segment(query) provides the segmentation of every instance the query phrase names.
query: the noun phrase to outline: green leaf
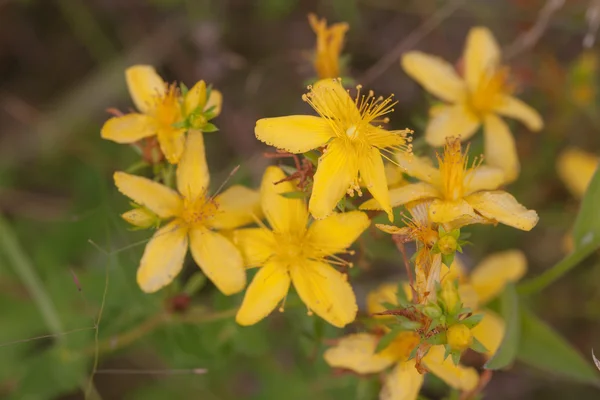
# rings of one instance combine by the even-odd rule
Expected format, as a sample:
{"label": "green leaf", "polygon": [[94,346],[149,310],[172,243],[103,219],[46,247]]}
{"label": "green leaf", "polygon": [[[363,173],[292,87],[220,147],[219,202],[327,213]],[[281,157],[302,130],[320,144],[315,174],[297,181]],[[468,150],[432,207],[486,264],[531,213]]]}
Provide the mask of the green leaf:
{"label": "green leaf", "polygon": [[447,339],[446,332],[440,332],[440,333],[433,335],[425,340],[426,343],[433,345],[439,345],[447,343]]}
{"label": "green leaf", "polygon": [[576,250],[600,237],[600,213],[598,213],[598,204],[600,204],[600,168],[597,168],[595,173],[589,184],[583,199],[581,205],[573,230],[573,236]]}
{"label": "green leaf", "polygon": [[302,191],[293,191],[289,192],[279,193],[280,196],[290,199],[302,199],[306,198],[306,193]]}
{"label": "green leaf", "polygon": [[183,128],[187,128],[188,126],[188,122],[186,121],[179,121],[172,124],[170,125],[174,128],[178,129]]}
{"label": "green leaf", "polygon": [[470,349],[471,349],[479,353],[486,353],[487,351],[487,349],[485,347],[477,338],[473,337],[473,341],[470,347]]}
{"label": "green leaf", "polygon": [[519,346],[520,329],[519,304],[518,296],[515,287],[513,283],[508,283],[500,298],[501,307],[501,312],[506,324],[505,334],[498,349],[491,359],[484,365],[484,368],[494,370],[501,369],[511,364],[516,357]]}
{"label": "green leaf", "polygon": [[520,361],[550,373],[580,382],[600,385],[600,374],[576,349],[549,326],[527,310],[522,311],[522,333],[517,357]]}
{"label": "green leaf", "polygon": [[484,315],[483,313],[478,313],[480,314],[475,314],[461,321],[462,324],[466,326],[470,329],[479,324],[481,320],[482,320]]}
{"label": "green leaf", "polygon": [[215,132],[219,130],[217,126],[211,123],[207,123],[201,128],[202,132],[207,133]]}
{"label": "green leaf", "polygon": [[461,352],[457,350],[451,352],[451,355],[453,363],[457,366],[459,365],[461,356]]}
{"label": "green leaf", "polygon": [[519,287],[519,294],[530,294],[538,292],[545,288],[568,272],[596,250],[600,247],[600,213],[598,213],[598,204],[600,204],[600,168],[597,168],[584,197],[573,230],[573,235],[575,247],[574,251],[568,255],[550,269],[545,271],[544,273],[530,280],[523,282]]}
{"label": "green leaf", "polygon": [[189,90],[187,86],[182,82],[180,82],[180,90],[183,97],[185,97],[187,94]]}
{"label": "green leaf", "polygon": [[391,331],[384,335],[379,341],[376,348],[375,352],[377,353],[383,350],[389,346],[398,335],[400,333],[404,330],[401,326],[396,326],[391,329]]}
{"label": "green leaf", "polygon": [[318,152],[314,150],[313,150],[303,153],[303,155],[315,166],[317,166],[319,157],[320,156]]}
{"label": "green leaf", "polygon": [[288,165],[282,164],[283,165],[279,165],[279,166],[288,176],[293,174],[297,172],[297,169],[294,167]]}
{"label": "green leaf", "polygon": [[442,260],[443,264],[444,264],[450,268],[453,262],[455,257],[455,253],[452,253],[452,254],[445,255],[447,254],[442,254]]}

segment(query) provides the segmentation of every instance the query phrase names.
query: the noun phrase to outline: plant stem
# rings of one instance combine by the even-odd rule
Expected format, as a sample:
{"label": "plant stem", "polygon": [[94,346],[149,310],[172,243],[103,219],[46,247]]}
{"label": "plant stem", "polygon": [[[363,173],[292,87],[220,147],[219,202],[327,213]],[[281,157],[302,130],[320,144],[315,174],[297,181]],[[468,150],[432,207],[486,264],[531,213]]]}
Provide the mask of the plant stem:
{"label": "plant stem", "polygon": [[211,313],[204,310],[200,311],[191,309],[186,313],[181,315],[173,314],[166,314],[162,313],[151,316],[139,325],[128,331],[99,342],[97,346],[89,347],[83,351],[87,354],[93,354],[97,348],[99,352],[112,352],[127,346],[133,343],[161,326],[173,323],[196,324],[212,322],[233,317],[237,312],[237,308]]}
{"label": "plant stem", "polygon": [[536,277],[522,283],[518,286],[517,290],[520,295],[530,295],[541,291],[568,272],[596,250],[600,245],[600,238],[599,238],[582,246],[568,255],[553,267]]}

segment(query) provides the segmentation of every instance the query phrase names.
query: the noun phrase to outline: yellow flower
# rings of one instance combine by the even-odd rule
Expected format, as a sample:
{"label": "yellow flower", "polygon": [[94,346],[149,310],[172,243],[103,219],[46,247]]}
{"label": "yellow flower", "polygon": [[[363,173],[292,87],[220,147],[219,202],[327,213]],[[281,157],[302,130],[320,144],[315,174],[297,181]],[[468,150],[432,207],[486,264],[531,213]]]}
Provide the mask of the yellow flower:
{"label": "yellow flower", "polygon": [[[179,162],[184,149],[186,128],[176,126],[182,122],[186,116],[181,103],[199,105],[201,101],[197,99],[200,94],[201,86],[206,84],[202,81],[195,85],[188,93],[186,99],[182,99],[181,95],[175,85],[167,85],[151,66],[145,65],[137,65],[127,69],[125,73],[128,88],[133,101],[139,113],[131,113],[109,119],[102,128],[101,133],[102,138],[107,139],[120,143],[133,143],[147,137],[156,135],[162,152],[170,163],[175,164]],[[217,115],[220,110],[221,95],[218,91],[212,90],[210,99],[204,101],[206,105],[215,106],[214,111]]]}
{"label": "yellow flower", "polygon": [[252,325],[266,317],[288,293],[291,282],[308,309],[335,326],[342,327],[354,320],[357,312],[357,307],[354,294],[346,276],[335,269],[329,264],[344,264],[344,260],[334,255],[345,251],[371,223],[365,213],[357,211],[331,215],[326,219],[315,221],[307,227],[309,217],[305,202],[301,199],[285,198],[282,193],[294,191],[296,187],[289,181],[273,184],[286,177],[280,168],[272,166],[265,171],[261,187],[260,199],[263,211],[271,229],[264,227],[238,230],[234,232],[234,240],[241,252],[248,267],[261,266],[247,290],[242,304],[236,316],[236,321],[242,325]]}
{"label": "yellow flower", "polygon": [[380,151],[404,150],[408,148],[406,135],[408,130],[388,131],[371,124],[387,121],[383,116],[391,111],[395,103],[390,99],[375,98],[372,92],[367,95],[361,95],[360,89],[354,101],[338,80],[321,80],[303,97],[315,110],[320,117],[303,115],[261,119],[257,121],[255,130],[256,136],[261,141],[292,153],[301,153],[323,146],[327,146],[320,159],[314,179],[313,189],[309,204],[309,210],[315,219],[322,219],[331,214],[339,200],[347,194],[353,195],[355,191],[360,195],[360,183],[365,186],[388,214],[389,218],[393,218],[391,210],[384,166],[382,157],[389,158]]}
{"label": "yellow flower", "polygon": [[527,263],[524,254],[516,249],[492,254],[481,261],[473,270],[469,277],[464,274],[465,269],[457,258],[450,269],[442,265],[442,283],[459,278],[459,293],[465,307],[469,307],[477,313],[482,313],[484,317],[479,324],[472,328],[471,333],[487,350],[487,356],[491,357],[497,350],[505,333],[505,324],[503,319],[493,311],[482,307],[504,290],[505,285],[510,282],[516,282],[523,277],[527,269]]}
{"label": "yellow flower", "polygon": [[253,214],[259,213],[258,205],[259,193],[236,184],[215,197],[208,197],[209,173],[206,163],[203,137],[201,132],[190,132],[187,137],[185,149],[177,169],[177,191],[146,178],[119,172],[114,173],[115,183],[120,192],[162,219],[172,220],[156,232],[146,246],[137,274],[137,281],[142,290],[149,293],[154,292],[169,284],[182,269],[189,244],[192,256],[204,273],[220,291],[227,295],[241,291],[247,282],[241,254],[229,239],[216,231],[222,229],[233,229],[253,221]]}
{"label": "yellow flower", "polygon": [[[378,373],[394,365],[393,370],[386,375],[380,396],[382,400],[416,400],[424,378],[415,367],[415,360],[408,360],[410,353],[420,342],[419,336],[413,332],[400,332],[387,348],[377,353],[376,348],[380,337],[374,334],[366,333],[361,333],[349,335],[340,339],[336,346],[327,350],[324,355],[326,362],[332,367],[348,369],[360,374]],[[445,360],[443,358],[445,350],[443,345],[438,345],[430,348],[428,353],[423,359],[423,363],[428,370],[443,380],[450,386],[458,390],[469,391],[476,387],[479,379],[475,369],[454,364],[450,357]],[[369,295],[370,299],[379,299],[393,304],[397,302],[394,292],[398,286],[386,284]],[[381,311],[382,304],[376,304],[368,309],[370,313]]]}
{"label": "yellow flower", "polygon": [[572,194],[579,199],[583,198],[589,184],[600,162],[600,157],[575,148],[568,148],[563,151],[558,158],[556,167],[560,178]]}
{"label": "yellow flower", "polygon": [[[422,181],[390,190],[391,206],[396,207],[417,200],[434,199],[429,209],[429,216],[433,222],[444,224],[450,223],[455,227],[475,223],[494,223],[499,222],[523,230],[530,231],[537,223],[539,218],[535,211],[526,209],[511,194],[496,189],[504,182],[504,174],[497,168],[477,164],[467,169],[468,155],[462,153],[460,142],[457,138],[448,138],[442,157],[438,155],[439,170],[410,154],[397,153],[396,158],[399,164],[406,169],[406,173]],[[375,202],[370,200],[361,205],[360,209],[373,210],[382,208]]]}
{"label": "yellow flower", "polygon": [[311,13],[308,17],[309,22],[317,38],[316,47],[314,57],[314,67],[318,75],[319,79],[336,78],[340,77],[340,70],[339,61],[341,52],[343,47],[345,34],[349,28],[348,23],[336,23],[327,28],[327,22],[324,18],[319,20],[317,16]]}
{"label": "yellow flower", "polygon": [[518,176],[520,167],[514,139],[508,127],[498,115],[519,119],[532,131],[539,131],[543,126],[543,121],[535,110],[511,95],[511,90],[506,69],[500,66],[500,49],[491,32],[482,26],[470,29],[463,57],[464,67],[464,78],[459,77],[452,65],[440,58],[417,51],[408,52],[402,58],[401,63],[406,73],[418,82],[428,91],[449,104],[436,106],[426,130],[426,141],[433,146],[442,146],[448,136],[459,136],[464,141],[471,137],[482,123],[484,127],[486,160],[490,165],[502,168],[506,175],[506,181],[512,181]]}

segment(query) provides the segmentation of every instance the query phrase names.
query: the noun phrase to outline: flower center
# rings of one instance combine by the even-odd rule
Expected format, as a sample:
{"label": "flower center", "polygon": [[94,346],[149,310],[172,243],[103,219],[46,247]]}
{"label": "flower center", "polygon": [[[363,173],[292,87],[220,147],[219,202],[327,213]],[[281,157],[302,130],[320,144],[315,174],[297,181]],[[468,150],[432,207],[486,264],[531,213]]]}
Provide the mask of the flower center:
{"label": "flower center", "polygon": [[201,195],[200,197],[193,199],[184,198],[183,207],[181,218],[189,225],[204,225],[215,216],[218,211],[219,206],[214,199],[207,198]]}
{"label": "flower center", "polygon": [[306,250],[303,242],[303,238],[298,236],[287,233],[288,234],[278,234],[276,238],[277,247],[276,254],[278,261],[287,265],[293,264],[300,259],[306,258]]}
{"label": "flower center", "polygon": [[448,139],[444,149],[443,156],[437,155],[441,179],[441,190],[446,200],[457,200],[463,197],[464,191],[464,179],[466,174],[468,158],[467,155],[462,153],[460,139],[455,137]]}
{"label": "flower center", "polygon": [[387,98],[375,97],[372,90],[365,94],[361,93],[362,86],[358,85],[356,97],[352,100],[347,90],[342,86],[340,78],[328,81],[322,81],[313,87],[309,86],[309,93],[303,95],[303,99],[323,118],[327,121],[338,138],[345,138],[353,141],[363,141],[368,143],[368,132],[372,124],[385,123],[390,122],[388,118],[383,116],[393,111],[393,107],[397,102],[393,101],[393,95]]}
{"label": "flower center", "polygon": [[480,115],[492,111],[500,99],[499,96],[503,94],[512,92],[512,89],[509,83],[509,73],[508,68],[501,68],[497,70],[486,74],[481,78],[477,87],[470,97],[470,103],[471,107],[475,113]]}
{"label": "flower center", "polygon": [[173,84],[171,84],[163,95],[157,98],[154,110],[154,116],[160,126],[164,128],[172,128],[173,124],[182,120],[183,118],[181,110],[179,89]]}

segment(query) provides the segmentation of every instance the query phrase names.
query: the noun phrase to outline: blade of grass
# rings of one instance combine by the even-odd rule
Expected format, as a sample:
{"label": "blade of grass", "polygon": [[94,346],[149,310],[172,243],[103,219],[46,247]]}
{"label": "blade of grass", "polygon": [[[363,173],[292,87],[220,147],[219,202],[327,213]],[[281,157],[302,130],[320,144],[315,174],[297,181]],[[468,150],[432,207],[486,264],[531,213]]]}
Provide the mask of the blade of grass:
{"label": "blade of grass", "polygon": [[[21,280],[38,308],[45,323],[51,333],[58,343],[64,343],[63,327],[59,315],[51,298],[47,292],[40,278],[37,274],[34,267],[21,246],[14,231],[4,216],[0,214],[0,248],[15,272]],[[92,382],[86,390],[86,384],[82,383],[81,387],[84,392],[89,391],[90,396],[85,397],[100,400],[101,398]]]}

